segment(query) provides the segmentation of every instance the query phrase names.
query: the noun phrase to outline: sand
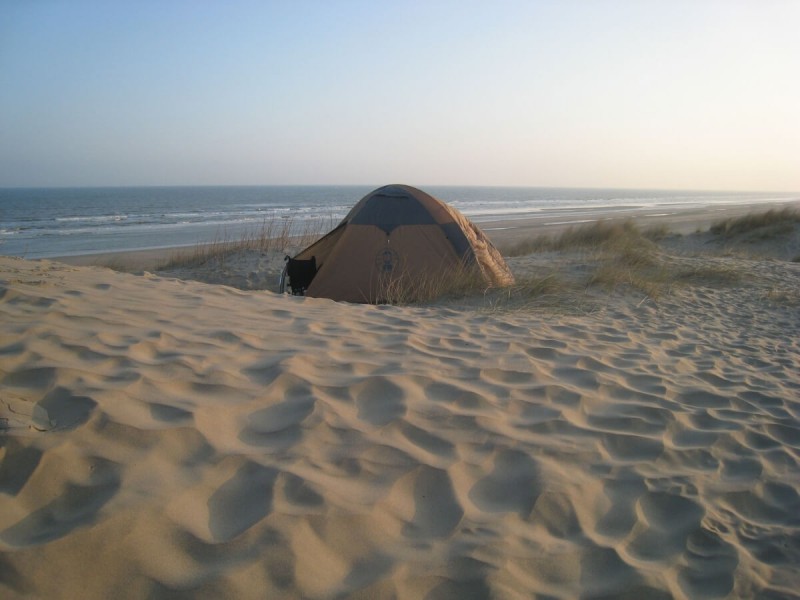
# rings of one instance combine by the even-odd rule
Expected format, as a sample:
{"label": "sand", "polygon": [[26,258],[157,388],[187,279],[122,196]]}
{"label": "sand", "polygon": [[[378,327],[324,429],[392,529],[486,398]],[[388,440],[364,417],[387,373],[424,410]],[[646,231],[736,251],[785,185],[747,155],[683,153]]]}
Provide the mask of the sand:
{"label": "sand", "polygon": [[0,257],[0,598],[775,598],[798,597],[800,568],[800,263],[728,255],[680,258],[731,266],[741,275],[734,281],[692,281],[655,300],[625,289],[593,292],[578,310],[554,302],[521,308],[446,302],[421,307],[361,306],[240,289],[148,273],[138,275],[53,262]]}

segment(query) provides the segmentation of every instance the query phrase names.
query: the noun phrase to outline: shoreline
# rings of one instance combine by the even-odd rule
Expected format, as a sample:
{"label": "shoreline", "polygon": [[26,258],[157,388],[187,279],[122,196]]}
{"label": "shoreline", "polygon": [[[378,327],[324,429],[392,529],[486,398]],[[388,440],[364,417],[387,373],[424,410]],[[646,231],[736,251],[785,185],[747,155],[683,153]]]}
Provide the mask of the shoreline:
{"label": "shoreline", "polygon": [[[545,217],[533,215],[511,219],[501,219],[476,223],[488,236],[495,245],[501,248],[538,235],[550,235],[557,234],[570,227],[576,227],[602,219],[615,220],[631,220],[643,227],[665,225],[672,233],[689,234],[701,229],[706,229],[718,221],[743,215],[788,207],[800,207],[800,200],[795,201],[766,203],[758,205],[722,205],[700,208],[695,207],[679,209],[666,213],[662,210],[654,210],[633,215],[610,211],[599,214],[596,218],[565,221],[563,217]],[[61,256],[43,257],[43,260],[50,260],[76,266],[101,266],[112,264],[125,268],[151,270],[179,252],[193,249],[204,244],[188,245],[117,251],[102,251],[94,253]]]}

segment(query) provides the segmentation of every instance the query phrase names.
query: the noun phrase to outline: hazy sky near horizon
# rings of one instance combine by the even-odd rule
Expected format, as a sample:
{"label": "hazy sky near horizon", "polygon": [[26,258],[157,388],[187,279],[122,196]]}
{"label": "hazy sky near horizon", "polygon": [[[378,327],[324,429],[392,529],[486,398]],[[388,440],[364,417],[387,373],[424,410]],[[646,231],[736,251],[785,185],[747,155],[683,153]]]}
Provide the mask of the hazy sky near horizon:
{"label": "hazy sky near horizon", "polygon": [[366,184],[551,186],[800,191],[800,1],[791,0],[578,0],[473,2],[468,0],[377,1],[373,0],[199,1],[6,0],[0,3],[0,186],[252,184]]}

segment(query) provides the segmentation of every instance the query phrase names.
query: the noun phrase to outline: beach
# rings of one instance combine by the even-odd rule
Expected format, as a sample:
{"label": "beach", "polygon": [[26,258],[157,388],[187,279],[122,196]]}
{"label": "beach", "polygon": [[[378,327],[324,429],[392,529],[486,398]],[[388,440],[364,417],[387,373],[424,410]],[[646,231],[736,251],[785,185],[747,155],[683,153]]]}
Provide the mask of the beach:
{"label": "beach", "polygon": [[[653,259],[661,271],[687,275],[641,286],[632,277],[589,287],[582,283],[589,265],[606,260],[587,250],[522,254],[507,259],[518,281],[564,282],[525,298],[499,290],[411,306],[356,305],[273,293],[283,256],[250,256],[215,267],[155,270],[169,251],[47,260],[0,257],[0,596],[7,598],[783,598],[800,597],[800,267],[799,227],[777,239],[726,241],[696,232],[728,212],[683,211],[671,219],[680,235],[664,236]],[[556,229],[518,220],[482,224],[499,248]],[[126,273],[100,266],[124,258]]]}

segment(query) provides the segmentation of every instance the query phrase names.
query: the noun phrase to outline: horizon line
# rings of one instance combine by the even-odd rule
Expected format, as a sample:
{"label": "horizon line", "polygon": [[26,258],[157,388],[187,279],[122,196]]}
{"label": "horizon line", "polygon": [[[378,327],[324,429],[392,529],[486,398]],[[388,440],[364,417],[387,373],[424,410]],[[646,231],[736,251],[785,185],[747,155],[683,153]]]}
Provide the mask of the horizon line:
{"label": "horizon line", "polygon": [[[313,188],[325,187],[342,188],[351,187],[378,188],[387,185],[413,185],[399,182],[385,184],[353,183],[337,183],[333,184],[311,183],[248,183],[244,184],[226,183],[161,184],[67,184],[45,185],[10,185],[0,184],[0,190],[13,190],[36,189],[46,190],[69,189],[111,189],[204,188],[308,187]],[[537,185],[502,184],[463,184],[441,183],[413,184],[416,188],[433,187],[456,188],[497,188],[522,189],[601,190],[649,191],[725,193],[800,194],[800,190],[772,189],[725,189],[703,188],[611,186]]]}

